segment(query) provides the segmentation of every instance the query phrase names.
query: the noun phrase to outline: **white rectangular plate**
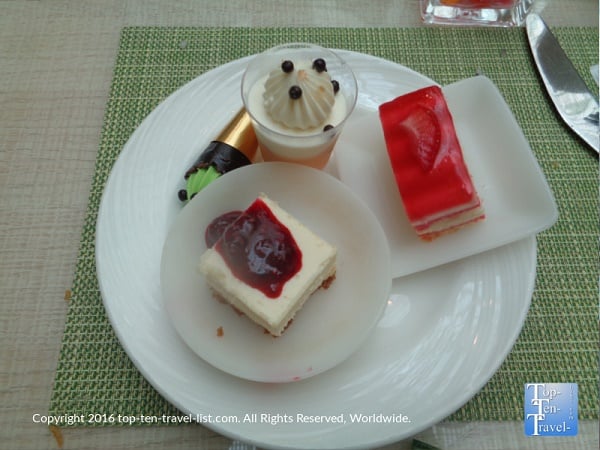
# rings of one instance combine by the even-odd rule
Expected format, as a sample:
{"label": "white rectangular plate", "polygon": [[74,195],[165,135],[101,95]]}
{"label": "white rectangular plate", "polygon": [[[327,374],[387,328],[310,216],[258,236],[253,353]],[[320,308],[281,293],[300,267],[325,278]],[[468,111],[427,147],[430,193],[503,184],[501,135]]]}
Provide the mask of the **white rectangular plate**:
{"label": "white rectangular plate", "polygon": [[[381,223],[389,242],[392,259],[392,275],[397,278],[489,250],[540,232],[550,227],[557,219],[558,213],[554,197],[523,133],[509,107],[495,85],[487,77],[479,76],[459,81],[443,88],[462,148],[463,154],[486,213],[486,219],[429,242],[420,240],[412,228],[405,214],[390,165],[377,109],[358,106],[346,125],[335,150],[338,174],[341,180],[348,185],[367,203]],[[390,101],[399,94],[390,89]]]}

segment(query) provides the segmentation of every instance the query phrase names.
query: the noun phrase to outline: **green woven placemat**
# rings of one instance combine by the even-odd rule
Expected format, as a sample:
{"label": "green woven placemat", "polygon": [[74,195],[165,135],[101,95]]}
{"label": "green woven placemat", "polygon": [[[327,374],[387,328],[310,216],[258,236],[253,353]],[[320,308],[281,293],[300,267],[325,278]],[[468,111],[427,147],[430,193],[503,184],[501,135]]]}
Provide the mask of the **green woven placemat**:
{"label": "green woven placemat", "polygon": [[[409,29],[269,28],[178,28],[133,27],[123,29],[110,93],[76,271],[50,408],[52,415],[110,414],[159,416],[179,413],[150,386],[133,365],[120,345],[106,317],[97,283],[94,261],[95,224],[102,190],[113,163],[129,137],[145,116],[176,89],[206,71],[227,62],[284,42],[303,41],[380,56],[407,66],[445,85],[481,72],[496,83],[522,127],[556,196],[560,214],[559,223],[538,237],[538,275],[530,312],[520,337],[504,364],[479,394],[451,416],[449,420],[523,420],[523,387],[526,382],[571,382],[579,385],[579,418],[598,418],[598,319],[597,288],[598,266],[597,243],[598,235],[597,158],[559,122],[541,86],[530,55],[524,29],[413,28]],[[592,87],[589,66],[598,60],[598,28],[557,28],[555,32],[576,66]],[[110,425],[109,421],[99,420],[99,425]]]}

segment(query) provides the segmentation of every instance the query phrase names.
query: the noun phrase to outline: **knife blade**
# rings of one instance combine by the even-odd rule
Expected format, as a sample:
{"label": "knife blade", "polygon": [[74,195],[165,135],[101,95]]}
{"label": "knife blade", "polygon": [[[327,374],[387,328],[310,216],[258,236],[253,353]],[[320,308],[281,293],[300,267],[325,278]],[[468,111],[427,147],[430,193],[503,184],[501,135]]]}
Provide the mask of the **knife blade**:
{"label": "knife blade", "polygon": [[539,72],[549,95],[563,121],[592,148],[599,153],[600,144],[598,120],[598,114],[599,108],[597,99],[591,92],[561,47],[555,36],[551,32],[539,14],[531,13],[526,17],[526,26],[530,47]]}

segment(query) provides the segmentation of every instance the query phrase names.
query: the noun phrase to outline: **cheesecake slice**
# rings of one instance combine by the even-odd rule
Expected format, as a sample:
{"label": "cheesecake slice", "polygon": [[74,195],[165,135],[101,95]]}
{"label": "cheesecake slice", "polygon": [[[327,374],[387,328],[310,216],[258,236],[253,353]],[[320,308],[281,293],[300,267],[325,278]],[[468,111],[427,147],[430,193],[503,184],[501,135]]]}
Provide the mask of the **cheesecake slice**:
{"label": "cheesecake slice", "polygon": [[437,86],[430,86],[398,97],[379,106],[379,113],[390,163],[405,211],[410,222],[420,239],[431,241],[441,235],[458,229],[470,223],[482,220],[485,216],[482,206],[464,159],[462,149],[455,130],[454,123],[441,89]]}
{"label": "cheesecake slice", "polygon": [[[313,292],[322,286],[326,287],[335,278],[337,249],[322,239],[265,195],[261,194],[246,210],[234,215],[231,223],[225,227],[216,242],[201,255],[199,270],[205,277],[207,283],[214,293],[273,335],[279,337]],[[218,217],[213,223],[220,222]]]}

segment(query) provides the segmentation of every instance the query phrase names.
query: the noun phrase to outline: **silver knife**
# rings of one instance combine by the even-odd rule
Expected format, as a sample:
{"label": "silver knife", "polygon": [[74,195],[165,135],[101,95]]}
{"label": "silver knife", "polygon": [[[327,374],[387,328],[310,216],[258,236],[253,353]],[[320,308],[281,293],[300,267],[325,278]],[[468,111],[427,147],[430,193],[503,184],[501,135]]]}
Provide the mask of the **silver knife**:
{"label": "silver knife", "polygon": [[526,17],[526,27],[532,53],[547,91],[561,117],[567,125],[598,153],[600,145],[598,115],[599,108],[597,99],[591,92],[543,20],[539,15],[532,13]]}

